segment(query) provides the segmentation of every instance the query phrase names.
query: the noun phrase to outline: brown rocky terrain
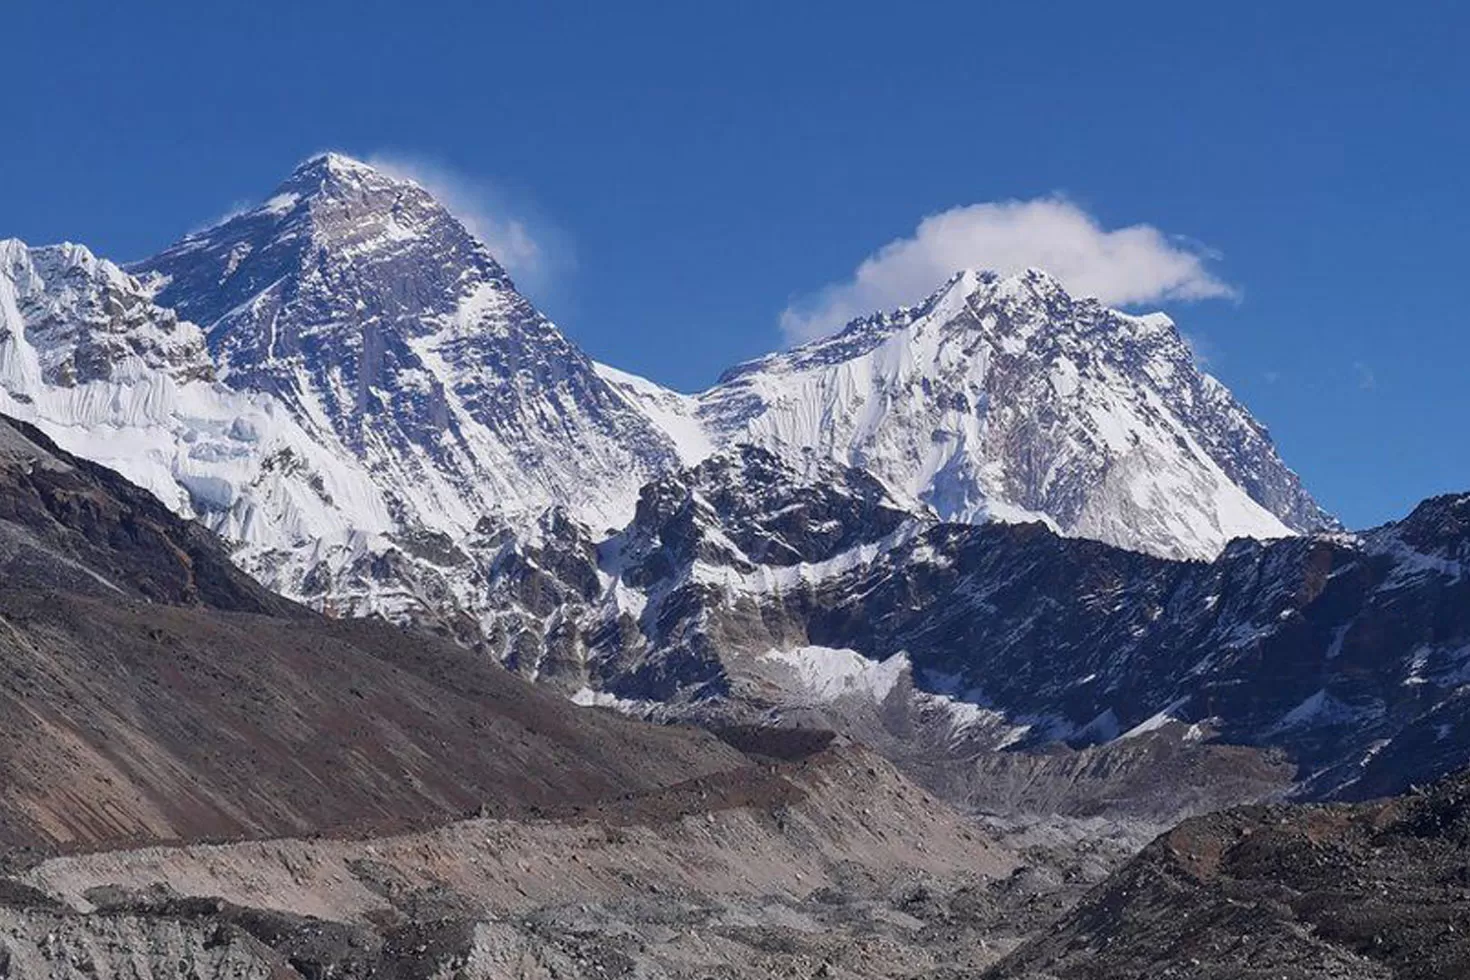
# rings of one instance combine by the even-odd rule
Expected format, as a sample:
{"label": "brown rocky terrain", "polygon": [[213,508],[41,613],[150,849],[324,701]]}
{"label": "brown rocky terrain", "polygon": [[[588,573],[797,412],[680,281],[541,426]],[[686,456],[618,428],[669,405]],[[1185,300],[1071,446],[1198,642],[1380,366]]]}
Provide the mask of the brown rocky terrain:
{"label": "brown rocky terrain", "polygon": [[1391,799],[1354,804],[1248,807],[1193,819],[1168,832],[1091,893],[1070,914],[999,963],[986,977],[1067,980],[1159,980],[1174,977],[1207,980],[1451,980],[1470,975],[1470,776],[1461,774],[1427,790]]}
{"label": "brown rocky terrain", "polygon": [[162,505],[105,469],[63,456],[33,430],[0,424],[0,539],[5,542],[6,587],[0,591],[0,738],[0,844],[93,847],[128,842],[341,830],[386,830],[459,817],[478,809],[513,810],[647,790],[744,764],[744,757],[712,736],[691,729],[654,727],[582,710],[509,676],[503,669],[444,641],[365,621],[332,621],[274,597],[228,563],[207,531],[174,518]]}
{"label": "brown rocky terrain", "polygon": [[25,899],[11,901],[12,935],[0,941],[15,966],[48,977],[81,976],[77,963],[103,964],[97,976],[126,976],[117,949],[125,946],[138,977],[168,976],[177,962],[200,976],[329,976],[586,977],[599,976],[722,977],[919,975],[960,964],[978,970],[1020,939],[1015,925],[1055,911],[1027,909],[1037,890],[1013,855],[989,842],[978,828],[904,780],[889,764],[859,748],[838,746],[799,761],[759,765],[616,801],[573,808],[539,819],[477,818],[415,833],[361,840],[299,838],[150,848],[55,857],[32,868],[10,886]]}

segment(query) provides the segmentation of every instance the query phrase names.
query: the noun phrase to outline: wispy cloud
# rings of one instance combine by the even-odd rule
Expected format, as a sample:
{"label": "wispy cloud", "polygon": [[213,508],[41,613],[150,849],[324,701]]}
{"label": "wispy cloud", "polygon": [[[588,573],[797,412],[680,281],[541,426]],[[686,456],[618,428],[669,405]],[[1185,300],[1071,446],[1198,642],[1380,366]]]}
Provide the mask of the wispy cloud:
{"label": "wispy cloud", "polygon": [[469,175],[442,163],[420,156],[383,150],[369,155],[365,162],[390,175],[415,181],[431,194],[485,244],[516,281],[519,287],[544,302],[577,267],[569,237],[552,223],[540,217],[524,201],[513,202],[510,194],[492,179]]}
{"label": "wispy cloud", "polygon": [[1202,370],[1208,369],[1218,358],[1217,348],[1213,342],[1205,335],[1195,332],[1182,333],[1183,339],[1188,347],[1196,367]]}
{"label": "wispy cloud", "polygon": [[961,268],[979,268],[1010,274],[1033,266],[1053,274],[1073,293],[1094,296],[1112,306],[1236,296],[1236,291],[1206,268],[1212,255],[1196,245],[1145,224],[1107,230],[1089,213],[1061,195],[1028,200],[1010,200],[957,207],[922,219],[912,236],[891,241],[861,263],[851,277],[794,300],[780,315],[780,325],[789,342],[800,342],[832,332],[856,316],[914,302]]}
{"label": "wispy cloud", "polygon": [[185,234],[192,235],[214,228],[227,222],[234,218],[246,213],[258,205],[258,202],[253,202],[238,200],[231,204],[229,208],[221,214],[213,219],[199,224],[189,228]]}
{"label": "wispy cloud", "polygon": [[1376,390],[1377,385],[1376,374],[1371,366],[1361,361],[1356,361],[1353,366],[1357,379],[1358,389],[1366,391]]}

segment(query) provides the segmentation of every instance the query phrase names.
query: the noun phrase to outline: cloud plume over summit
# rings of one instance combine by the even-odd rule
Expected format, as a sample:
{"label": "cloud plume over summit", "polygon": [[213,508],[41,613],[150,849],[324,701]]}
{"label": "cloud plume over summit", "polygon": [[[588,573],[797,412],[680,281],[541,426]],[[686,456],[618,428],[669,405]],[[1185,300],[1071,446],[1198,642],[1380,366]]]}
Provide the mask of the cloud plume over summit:
{"label": "cloud plume over summit", "polygon": [[1108,305],[1122,306],[1170,300],[1190,300],[1234,296],[1234,290],[1208,270],[1209,255],[1145,223],[1107,230],[1093,216],[1063,196],[962,205],[922,219],[913,235],[887,243],[862,262],[848,280],[830,284],[791,302],[779,317],[782,330],[789,342],[798,343],[835,331],[855,317],[901,305],[927,293],[959,269],[978,268],[1009,274],[1034,266],[1053,274],[1074,294],[1095,296]]}

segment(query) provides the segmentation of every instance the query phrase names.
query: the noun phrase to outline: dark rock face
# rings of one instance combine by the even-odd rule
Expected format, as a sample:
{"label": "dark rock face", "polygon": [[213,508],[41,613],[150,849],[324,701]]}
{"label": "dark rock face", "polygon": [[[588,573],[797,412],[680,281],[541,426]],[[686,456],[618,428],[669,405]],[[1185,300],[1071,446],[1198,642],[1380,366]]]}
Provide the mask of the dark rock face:
{"label": "dark rock face", "polygon": [[[1315,787],[1349,787],[1371,744],[1427,721],[1424,711],[1453,695],[1470,631],[1470,593],[1459,575],[1406,571],[1417,557],[1393,557],[1377,546],[1305,538],[1266,545],[1241,543],[1210,565],[1164,562],[1086,542],[1058,538],[1039,528],[993,526],[979,529],[939,527],[829,590],[837,602],[818,594],[807,620],[810,640],[825,646],[854,646],[879,659],[906,650],[917,671],[1017,718],[1037,719],[1037,734],[1082,744],[1109,740],[1158,716],[1211,726],[1227,741],[1290,746]],[[911,608],[912,595],[950,598]]]}
{"label": "dark rock face", "polygon": [[[1470,752],[1464,689],[1470,668],[1470,580],[1464,576],[1466,497],[1429,500],[1405,521],[1355,537],[1333,535],[1234,544],[1213,563],[1169,561],[1083,539],[1061,538],[1040,525],[951,525],[910,518],[863,472],[833,465],[803,477],[764,451],[746,448],[647,487],[632,526],[600,546],[601,572],[612,582],[594,599],[585,563],[576,589],[562,586],[560,628],[579,637],[587,684],[655,715],[708,717],[855,704],[851,695],[810,690],[772,674],[772,655],[811,647],[812,670],[890,667],[903,677],[869,697],[860,722],[845,708],[827,716],[829,724],[855,724],[869,741],[896,740],[892,750],[931,772],[931,786],[948,780],[932,762],[999,750],[1116,745],[1159,729],[1191,745],[1254,747],[1267,771],[1287,761],[1301,795],[1350,797],[1387,792],[1446,773]],[[1217,765],[1201,757],[1183,766],[1205,782]]]}
{"label": "dark rock face", "polygon": [[602,588],[595,545],[590,530],[558,507],[542,514],[533,530],[527,532],[487,518],[476,531],[476,552],[491,556],[486,563],[486,606],[495,610],[490,627],[481,627],[481,647],[516,673],[569,693],[582,685],[586,645],[576,625],[575,612],[598,599]]}
{"label": "dark rock face", "polygon": [[1470,494],[1453,494],[1432,498],[1423,502],[1406,518],[1378,532],[1378,537],[1390,539],[1386,546],[1391,547],[1394,538],[1415,552],[1448,564],[1464,562],[1470,555]]}
{"label": "dark rock face", "polygon": [[990,979],[1052,977],[1058,980],[1153,980],[1157,978],[1310,978],[1444,980],[1470,975],[1470,907],[1465,855],[1470,843],[1470,781],[1461,775],[1419,795],[1356,805],[1248,808],[1191,820],[1164,835],[1096,889],[1055,927],[1027,943],[984,975]]}
{"label": "dark rock face", "polygon": [[750,572],[761,566],[782,567],[821,562],[859,545],[886,536],[913,519],[913,514],[896,503],[879,481],[866,474],[831,464],[800,480],[778,457],[766,450],[747,445],[709,459],[686,472],[661,478],[645,487],[630,529],[602,545],[609,561],[625,567],[624,578],[631,586],[649,586],[697,561]]}

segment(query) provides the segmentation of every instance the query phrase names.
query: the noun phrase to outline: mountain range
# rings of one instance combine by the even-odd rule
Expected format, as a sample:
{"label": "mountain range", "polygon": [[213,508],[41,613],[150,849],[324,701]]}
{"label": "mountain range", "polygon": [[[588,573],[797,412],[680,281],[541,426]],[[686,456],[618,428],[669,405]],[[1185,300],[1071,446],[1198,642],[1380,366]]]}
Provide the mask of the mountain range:
{"label": "mountain range", "polygon": [[[1379,854],[1361,821],[1393,820],[1382,845],[1411,864],[1413,833],[1452,838],[1463,794],[1454,781],[1408,809],[1245,810],[1188,823],[1102,881],[1148,835],[1181,818],[1246,803],[1366,799],[1436,781],[1470,756],[1470,494],[1433,497],[1391,525],[1349,533],[1312,498],[1244,406],[1201,368],[1172,320],[1071,295],[1049,274],[962,270],[911,306],[859,318],[832,335],[731,368],[707,391],[685,394],[590,359],[520,293],[494,255],[423,187],[335,153],[305,161],[261,203],[125,267],[76,246],[0,242],[0,643],[13,671],[0,691],[7,793],[0,810],[0,964],[50,976],[163,975],[187,958],[204,975],[651,975],[704,976],[717,965],[857,976],[987,967],[1029,937],[994,975],[1157,975],[1156,936],[1188,946],[1161,914],[1177,898],[1213,921],[1210,943],[1238,942],[1232,895],[1270,892],[1246,839],[1265,825],[1330,825],[1348,851]],[[1343,927],[1344,943],[1297,944],[1291,917],[1337,929],[1299,901],[1260,919],[1287,958],[1377,968],[1363,929]],[[1285,830],[1272,848],[1300,872],[1311,849]],[[128,943],[165,952],[118,965]]]}
{"label": "mountain range", "polygon": [[644,484],[734,443],[764,446],[801,471],[826,458],[873,473],[906,509],[952,521],[1042,520],[1060,532],[1172,557],[1213,557],[1233,536],[1277,537],[1333,524],[1276,455],[1263,428],[1194,362],[1165,316],[1130,317],[1070,296],[1042,272],[1006,279],[964,272],[916,307],[857,321],[834,337],[733,369],[711,390],[688,397],[591,361],[519,294],[496,259],[421,187],[333,153],[305,162],[261,204],[123,270],[75,246],[33,249],[5,243],[1,409],[40,425],[67,448],[110,465],[234,543],[242,566],[279,593],[344,614],[453,619],[457,636],[482,634],[484,573],[502,546],[504,527],[534,525],[553,507],[602,536],[627,524]]}
{"label": "mountain range", "polygon": [[[303,163],[263,202],[123,270],[78,246],[0,245],[0,410],[33,423],[66,450],[108,465],[229,541],[236,563],[272,591],[337,616],[378,616],[444,634],[578,700],[664,718],[771,717],[813,709],[919,760],[1058,743],[1081,748],[1173,722],[1241,744],[1290,747],[1299,787],[1332,794],[1369,778],[1357,769],[1435,714],[1465,656],[1463,620],[1432,619],[1459,582],[1460,518],[1418,546],[1396,529],[1346,536],[1280,460],[1265,429],[1196,360],[1167,316],[1126,314],[1069,294],[1049,275],[961,271],[916,305],[856,320],[834,335],[733,368],[708,390],[688,396],[590,360],[521,295],[492,254],[422,187],[335,153]],[[1407,624],[1360,626],[1400,590],[1429,591],[1427,611]],[[1368,631],[1377,638],[1367,650],[1382,687],[1365,687],[1351,654]],[[1382,631],[1395,629],[1395,659],[1381,656]],[[1259,668],[1266,658],[1284,658],[1267,681]]]}

